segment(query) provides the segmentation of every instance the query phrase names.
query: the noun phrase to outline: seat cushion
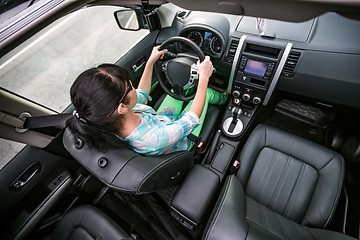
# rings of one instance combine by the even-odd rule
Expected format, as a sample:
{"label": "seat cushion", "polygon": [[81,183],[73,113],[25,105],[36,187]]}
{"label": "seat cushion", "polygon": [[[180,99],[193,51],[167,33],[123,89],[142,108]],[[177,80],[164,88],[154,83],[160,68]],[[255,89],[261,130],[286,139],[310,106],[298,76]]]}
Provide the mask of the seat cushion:
{"label": "seat cushion", "polygon": [[341,155],[320,145],[294,135],[266,125],[259,125],[254,130],[244,147],[240,156],[241,166],[237,174],[245,190],[246,195],[277,213],[298,223],[308,226],[318,227],[322,228],[329,223],[334,212],[341,192],[344,175],[344,161]]}
{"label": "seat cushion", "polygon": [[227,178],[219,198],[204,233],[203,239],[210,240],[243,240],[247,239],[256,240],[309,240],[320,240],[325,239],[330,240],[334,239],[345,240],[349,240],[353,238],[340,233],[322,229],[308,228],[286,218],[254,200],[246,196],[241,183],[236,176],[232,175]]}
{"label": "seat cushion", "polygon": [[110,240],[115,239],[117,240],[124,239],[129,237],[116,223],[101,211],[89,205],[83,205],[72,210],[63,216],[52,235],[51,239],[54,240],[80,240],[78,239],[89,240],[97,239]]}

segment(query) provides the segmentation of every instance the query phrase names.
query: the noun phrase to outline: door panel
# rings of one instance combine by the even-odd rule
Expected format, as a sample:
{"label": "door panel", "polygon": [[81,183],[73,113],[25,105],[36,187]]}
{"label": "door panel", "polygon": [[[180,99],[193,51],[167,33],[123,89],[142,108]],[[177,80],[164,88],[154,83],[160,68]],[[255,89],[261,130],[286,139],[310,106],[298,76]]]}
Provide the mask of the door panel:
{"label": "door panel", "polygon": [[[47,210],[52,207],[70,185],[72,181],[71,170],[78,167],[76,163],[72,160],[55,155],[34,147],[27,146],[10,162],[1,170],[0,179],[0,215],[0,223],[3,229],[1,239],[11,239],[20,233],[24,234],[30,230],[40,219]],[[25,181],[25,185],[20,188],[16,187],[17,180]],[[36,166],[37,171],[33,176],[29,176],[34,172],[32,166]],[[23,178],[27,173],[29,166],[31,171]],[[25,231],[24,227],[29,227]]]}
{"label": "door panel", "polygon": [[133,82],[136,87],[138,83],[144,70],[145,64],[144,64],[139,68],[135,71],[133,67],[135,64],[138,68],[143,61],[141,60],[147,61],[155,44],[157,36],[158,36],[159,32],[157,29],[156,31],[152,31],[144,38],[130,50],[117,61],[116,64],[121,66],[123,67],[129,72],[130,78]]}

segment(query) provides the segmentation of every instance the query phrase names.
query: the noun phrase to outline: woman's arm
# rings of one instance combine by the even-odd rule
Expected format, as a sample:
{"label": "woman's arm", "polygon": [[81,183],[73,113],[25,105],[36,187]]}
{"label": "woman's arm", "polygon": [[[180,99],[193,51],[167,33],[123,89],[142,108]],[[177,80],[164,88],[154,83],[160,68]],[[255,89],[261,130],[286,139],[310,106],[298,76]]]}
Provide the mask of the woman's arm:
{"label": "woman's arm", "polygon": [[147,93],[149,94],[150,92],[152,81],[153,67],[156,61],[160,58],[162,59],[164,55],[167,50],[165,49],[164,49],[160,51],[158,50],[159,46],[155,46],[157,47],[154,47],[150,56],[145,66],[145,68],[139,83],[138,88],[139,89],[143,90]]}
{"label": "woman's arm", "polygon": [[194,112],[200,118],[201,115],[205,104],[206,97],[206,93],[209,79],[212,74],[213,70],[213,66],[210,60],[209,56],[206,56],[203,62],[201,64],[198,60],[197,64],[199,77],[199,80],[195,97],[192,104],[190,108],[190,111]]}

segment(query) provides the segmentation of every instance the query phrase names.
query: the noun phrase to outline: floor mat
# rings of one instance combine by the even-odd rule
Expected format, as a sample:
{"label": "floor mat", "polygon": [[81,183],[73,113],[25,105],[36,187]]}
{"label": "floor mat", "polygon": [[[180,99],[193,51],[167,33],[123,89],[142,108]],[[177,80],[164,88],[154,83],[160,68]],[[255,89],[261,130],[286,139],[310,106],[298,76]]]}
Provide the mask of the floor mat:
{"label": "floor mat", "polygon": [[336,113],[330,110],[324,110],[316,107],[293,101],[286,99],[284,99],[276,104],[275,110],[267,120],[265,123],[276,127],[321,144],[326,146],[328,143],[328,136],[327,138],[330,123],[335,119]]}

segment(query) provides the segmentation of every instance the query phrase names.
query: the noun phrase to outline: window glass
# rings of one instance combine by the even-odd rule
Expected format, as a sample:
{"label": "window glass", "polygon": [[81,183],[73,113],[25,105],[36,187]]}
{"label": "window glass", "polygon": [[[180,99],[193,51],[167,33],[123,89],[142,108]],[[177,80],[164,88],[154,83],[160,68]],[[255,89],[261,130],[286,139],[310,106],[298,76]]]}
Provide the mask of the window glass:
{"label": "window glass", "polygon": [[113,63],[150,32],[148,30],[130,31],[122,30],[117,26],[113,13],[120,8],[99,6],[83,9],[75,12],[57,21],[20,46],[15,50],[0,60],[0,86],[41,104],[59,112],[63,111],[70,103],[69,91],[72,83],[79,74],[86,69],[100,64],[105,62]]}
{"label": "window glass", "polygon": [[[122,8],[109,6],[98,6],[80,10],[60,19],[38,33],[5,56],[0,59],[0,86],[58,112],[62,112],[70,103],[69,91],[73,82],[78,75],[85,70],[103,63],[114,63],[131,48],[148,34],[150,30],[129,31],[121,30],[116,23],[113,13]],[[0,169],[20,151],[25,145],[1,139],[0,144],[1,158]]]}
{"label": "window glass", "polygon": [[24,148],[25,144],[15,142],[3,139],[0,138],[0,170],[18,153]]}

